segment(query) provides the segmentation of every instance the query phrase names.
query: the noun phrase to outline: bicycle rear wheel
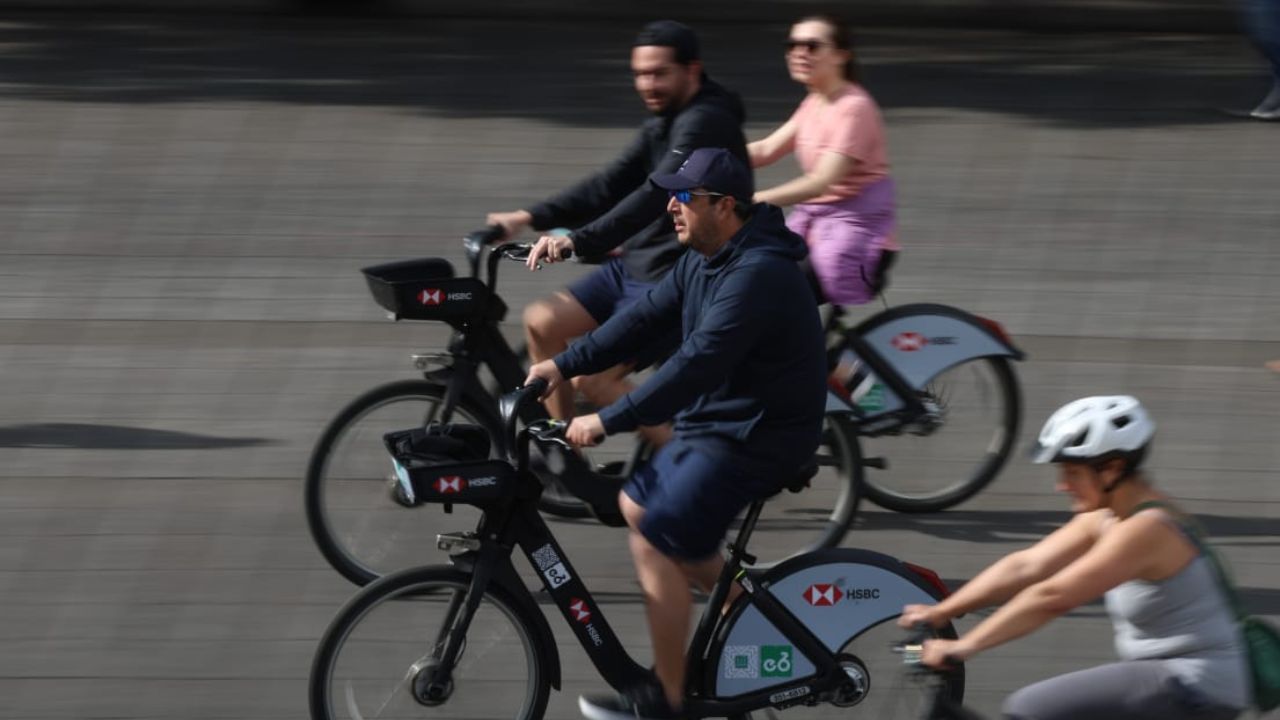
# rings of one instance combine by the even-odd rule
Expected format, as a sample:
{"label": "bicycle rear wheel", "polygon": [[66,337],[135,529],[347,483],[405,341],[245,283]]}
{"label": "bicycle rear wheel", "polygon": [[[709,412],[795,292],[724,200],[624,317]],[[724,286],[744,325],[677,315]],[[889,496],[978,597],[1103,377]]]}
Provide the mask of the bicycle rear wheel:
{"label": "bicycle rear wheel", "polygon": [[[822,442],[816,454],[818,472],[803,491],[796,493],[784,490],[765,503],[751,539],[751,550],[757,557],[756,567],[770,567],[790,557],[820,549],[839,546],[855,516],[863,491],[863,466],[857,438],[842,416],[828,415],[824,422]],[[733,530],[741,526],[735,522]]]}
{"label": "bicycle rear wheel", "polygon": [[1021,415],[1019,387],[1012,366],[1004,357],[976,358],[948,369],[930,381],[920,394],[929,414],[898,434],[861,438],[866,457],[886,460],[887,468],[867,473],[864,491],[868,499],[885,508],[908,513],[937,512],[959,504],[984,489],[1002,469],[1016,440]]}
{"label": "bicycle rear wheel", "polygon": [[391,460],[382,440],[386,432],[424,426],[432,421],[476,424],[488,429],[493,445],[491,456],[500,457],[501,430],[491,411],[463,398],[448,418],[443,415],[446,386],[426,380],[408,380],[380,386],[355,399],[335,417],[317,442],[307,467],[304,496],[308,525],[316,545],[333,568],[356,585],[363,585],[394,570],[421,565],[432,558],[437,533],[475,530],[481,512],[472,506],[458,505],[447,515],[436,505],[410,509],[398,506],[387,490],[394,477]]}
{"label": "bicycle rear wheel", "polygon": [[[472,576],[449,566],[413,568],[390,575],[360,591],[339,613],[324,634],[314,659],[308,684],[312,720],[366,720],[399,718],[465,720],[473,718],[541,719],[548,701],[551,683],[543,664],[547,648],[541,647],[531,618],[497,586],[487,589],[467,627],[457,662],[447,677],[433,675],[458,620]],[[437,682],[435,695],[424,698],[431,680]]]}
{"label": "bicycle rear wheel", "polygon": [[[801,704],[784,709],[765,708],[747,715],[752,720],[847,720],[851,717],[858,718],[920,720],[939,690],[945,693],[958,704],[963,700],[964,675],[962,666],[955,672],[940,676],[915,670],[904,665],[902,656],[893,650],[892,645],[901,640],[906,632],[891,619],[865,630],[840,649],[844,668],[850,679],[848,685],[827,698],[812,698],[812,704]],[[954,628],[949,624],[936,632],[938,637],[955,638]]]}

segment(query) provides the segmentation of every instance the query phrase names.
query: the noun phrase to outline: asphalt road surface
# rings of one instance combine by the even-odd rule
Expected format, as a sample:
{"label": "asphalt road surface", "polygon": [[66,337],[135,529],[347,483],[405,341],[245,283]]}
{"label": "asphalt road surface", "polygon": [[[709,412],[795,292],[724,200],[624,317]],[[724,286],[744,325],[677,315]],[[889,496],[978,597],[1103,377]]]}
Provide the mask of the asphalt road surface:
{"label": "asphalt road surface", "polygon": [[[413,20],[404,22],[54,14],[0,16],[0,674],[0,718],[305,718],[305,680],[319,634],[353,589],[324,563],[305,532],[300,490],[304,461],[322,426],[348,399],[377,383],[414,376],[409,353],[439,348],[447,336],[438,326],[389,322],[371,300],[357,269],[377,262],[437,254],[461,261],[460,237],[492,210],[516,209],[607,161],[644,117],[627,78],[628,26]],[[1280,616],[1279,379],[1261,366],[1280,354],[1280,127],[1236,119],[1218,109],[1249,107],[1267,88],[1260,62],[1238,36],[1068,35],[878,28],[862,37],[868,85],[883,104],[901,197],[903,253],[888,300],[950,303],[1001,321],[1029,356],[1019,367],[1025,416],[1016,458],[988,491],[951,513],[911,518],[865,506],[847,542],[933,567],[954,584],[1066,519],[1050,473],[1021,460],[1024,446],[1051,409],[1081,394],[1132,392],[1149,405],[1161,427],[1151,467],[1157,482],[1200,514],[1233,567],[1250,611]],[[1111,659],[1110,630],[1099,605],[970,663],[968,698],[979,711],[996,712],[1004,695],[1029,681]],[[782,122],[800,97],[781,67],[782,26],[703,28],[710,73],[744,95],[752,138]],[[641,603],[620,533],[587,523],[553,524],[639,661],[649,660]],[[559,626],[566,678],[548,717],[576,718],[576,696],[601,684]],[[567,266],[532,275],[508,267],[502,293],[515,309],[583,270]],[[761,173],[762,183],[787,177],[790,165]]]}

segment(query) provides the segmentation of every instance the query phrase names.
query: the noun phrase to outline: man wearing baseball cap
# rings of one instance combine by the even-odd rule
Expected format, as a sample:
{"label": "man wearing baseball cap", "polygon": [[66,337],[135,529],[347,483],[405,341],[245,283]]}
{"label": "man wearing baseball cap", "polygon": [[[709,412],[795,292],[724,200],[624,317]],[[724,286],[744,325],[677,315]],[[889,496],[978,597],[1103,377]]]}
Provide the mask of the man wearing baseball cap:
{"label": "man wearing baseball cap", "polygon": [[749,503],[773,494],[811,460],[819,444],[825,399],[824,339],[814,296],[797,262],[808,256],[804,241],[785,227],[780,209],[764,204],[752,206],[753,181],[748,166],[724,148],[697,148],[676,172],[650,175],[650,182],[669,196],[667,208],[680,243],[690,249],[652,291],[556,357],[532,366],[527,382],[541,377],[553,389],[566,379],[607,368],[675,328],[683,339],[677,352],[645,383],[595,414],[573,418],[565,437],[576,445],[592,445],[603,436],[674,419],[674,438],[625,485],[618,502],[631,529],[630,546],[644,592],[655,660],[654,682],[620,696],[583,696],[579,708],[591,720],[680,718],[691,607],[690,581],[709,591],[724,564],[720,547],[730,523]]}
{"label": "man wearing baseball cap", "polygon": [[[635,88],[651,116],[636,136],[610,165],[542,202],[512,212],[490,213],[486,222],[504,227],[508,238],[528,226],[541,231],[559,227],[573,228],[568,236],[542,234],[528,258],[530,270],[559,261],[565,249],[579,256],[601,258],[618,249],[595,271],[576,280],[567,288],[528,305],[523,316],[530,357],[535,362],[552,357],[565,349],[570,341],[597,327],[649,290],[668,273],[683,252],[665,212],[666,194],[646,181],[651,172],[672,173],[698,146],[726,147],[746,162],[747,152],[741,127],[746,113],[738,96],[710,78],[703,68],[698,37],[690,27],[668,19],[645,24],[632,43],[630,62]],[[626,377],[633,367],[642,368],[666,355],[679,340],[674,336],[654,341],[639,354],[598,375],[576,379],[575,385],[589,401],[602,408],[632,388]],[[568,386],[549,399],[547,406],[551,416],[566,419],[572,416],[575,397]],[[651,443],[662,444],[670,433],[665,427],[644,428],[640,432]]]}

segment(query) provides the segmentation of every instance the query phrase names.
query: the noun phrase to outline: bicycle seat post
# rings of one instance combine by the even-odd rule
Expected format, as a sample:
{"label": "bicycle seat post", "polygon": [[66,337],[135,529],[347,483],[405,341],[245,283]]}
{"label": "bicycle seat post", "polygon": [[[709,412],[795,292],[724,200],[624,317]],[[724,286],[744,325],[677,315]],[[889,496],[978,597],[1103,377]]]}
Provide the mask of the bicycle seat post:
{"label": "bicycle seat post", "polygon": [[749,564],[755,564],[757,558],[745,550],[748,541],[756,525],[764,504],[765,500],[759,500],[752,503],[749,507],[747,514],[735,539],[729,548],[731,562]]}

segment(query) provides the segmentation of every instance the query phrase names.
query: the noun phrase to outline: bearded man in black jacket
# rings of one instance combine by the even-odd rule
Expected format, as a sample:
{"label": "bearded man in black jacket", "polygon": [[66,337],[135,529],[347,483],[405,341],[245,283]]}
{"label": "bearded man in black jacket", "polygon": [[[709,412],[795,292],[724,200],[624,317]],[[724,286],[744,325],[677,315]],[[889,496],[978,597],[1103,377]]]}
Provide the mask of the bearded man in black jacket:
{"label": "bearded man in black jacket", "polygon": [[[594,329],[647,292],[670,271],[685,249],[677,241],[671,218],[666,212],[667,193],[646,181],[652,173],[674,173],[697,147],[722,147],[746,163],[745,140],[741,128],[745,114],[740,99],[707,76],[701,62],[698,38],[689,27],[673,21],[657,21],[643,27],[632,46],[631,64],[636,90],[652,115],[633,140],[609,166],[540,203],[521,210],[488,214],[487,222],[504,227],[508,238],[528,227],[540,231],[562,226],[574,228],[568,236],[541,235],[528,260],[529,269],[558,261],[566,248],[583,257],[600,258],[618,250],[597,269],[563,290],[529,305],[523,314],[530,359],[536,363],[563,352],[571,340]],[[639,355],[596,375],[578,378],[547,400],[550,415],[565,420],[573,416],[573,388],[601,408],[610,404],[633,389],[625,376],[669,354],[681,340],[677,334],[649,346]],[[671,435],[667,426],[639,428],[646,440],[661,446]]]}

